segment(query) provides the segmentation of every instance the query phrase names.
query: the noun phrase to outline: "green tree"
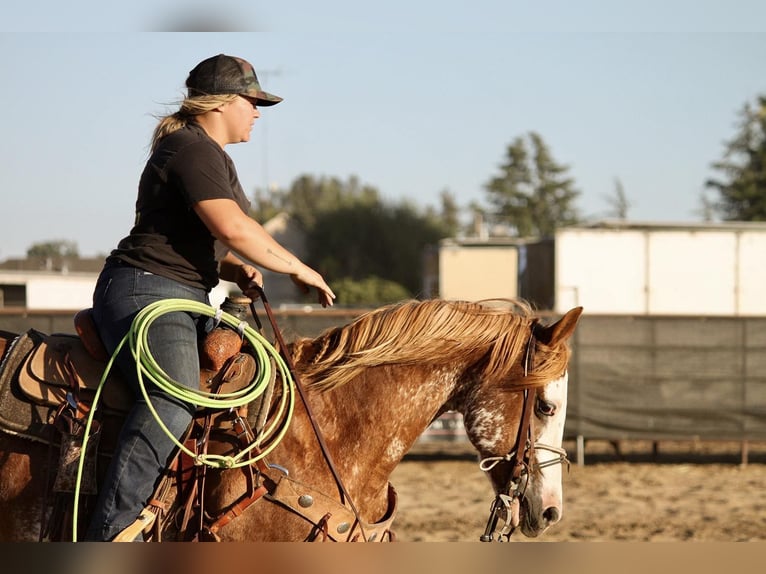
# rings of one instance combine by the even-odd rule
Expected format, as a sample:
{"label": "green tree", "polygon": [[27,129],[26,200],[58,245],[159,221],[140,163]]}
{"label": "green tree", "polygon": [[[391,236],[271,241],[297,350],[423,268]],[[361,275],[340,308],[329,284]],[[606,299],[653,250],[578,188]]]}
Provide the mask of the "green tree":
{"label": "green tree", "polygon": [[500,174],[492,178],[485,186],[488,200],[494,210],[492,214],[500,221],[511,225],[518,236],[550,237],[557,227],[575,223],[580,219],[574,202],[580,193],[575,189],[573,180],[567,176],[568,167],[556,163],[541,136],[534,132],[530,132],[526,141],[521,137],[516,138],[507,148],[505,161],[500,168]]}
{"label": "green tree", "polygon": [[453,194],[449,190],[445,189],[440,194],[440,209],[438,211],[430,206],[426,208],[425,215],[434,225],[443,229],[447,236],[453,236],[457,235],[461,227],[459,219],[460,209]]}
{"label": "green tree", "polygon": [[705,187],[717,190],[720,198],[714,204],[715,211],[725,220],[766,221],[766,95],[757,96],[755,104],[746,103],[739,115],[738,131],[732,139],[725,143],[725,153],[722,159],[711,164],[713,168],[723,174],[723,179],[708,179]]}
{"label": "green tree", "polygon": [[346,277],[329,283],[335,293],[339,302],[345,305],[370,306],[392,303],[409,298],[410,294],[404,287],[397,283],[377,277],[369,277],[359,280]]}
{"label": "green tree", "polygon": [[330,277],[346,278],[359,281],[372,277],[388,280],[403,286],[410,296],[420,292],[422,284],[422,260],[424,248],[437,242],[448,235],[444,226],[423,215],[412,205],[406,202],[390,205],[379,202],[375,204],[357,203],[319,214],[314,227],[309,233],[307,240],[308,262]]}
{"label": "green tree", "polygon": [[285,210],[284,202],[286,197],[285,191],[278,189],[270,190],[264,193],[261,189],[257,189],[254,195],[249,215],[254,219],[262,223],[271,219]]}
{"label": "green tree", "polygon": [[78,257],[79,254],[76,242],[69,240],[51,240],[53,241],[41,242],[33,244],[27,249],[27,258],[53,258]]}
{"label": "green tree", "polygon": [[429,207],[423,211],[411,202],[385,203],[375,187],[363,184],[354,175],[344,181],[338,178],[302,175],[292,183],[289,190],[272,191],[266,197],[256,194],[251,215],[262,222],[283,210],[296,219],[306,233],[307,263],[322,272],[336,292],[339,304],[377,304],[414,296],[422,289],[422,260],[425,247],[456,232],[458,225],[458,208],[453,196],[447,191],[442,192],[440,211]]}
{"label": "green tree", "polygon": [[316,177],[309,175],[302,175],[292,182],[289,190],[280,190],[272,191],[265,197],[257,192],[251,214],[258,220],[265,221],[282,211],[287,212],[299,222],[306,231],[310,231],[314,226],[320,214],[333,211],[344,206],[359,204],[372,205],[380,201],[378,191],[374,187],[362,184],[356,176],[351,176],[345,181],[335,177]]}

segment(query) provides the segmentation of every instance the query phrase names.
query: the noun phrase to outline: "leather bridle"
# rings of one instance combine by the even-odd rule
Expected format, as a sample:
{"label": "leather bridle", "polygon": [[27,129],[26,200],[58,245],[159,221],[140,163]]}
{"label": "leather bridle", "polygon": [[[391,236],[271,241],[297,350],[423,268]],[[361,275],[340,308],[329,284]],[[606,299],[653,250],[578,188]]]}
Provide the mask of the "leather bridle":
{"label": "leather bridle", "polygon": [[[489,457],[483,458],[480,462],[481,471],[488,472],[499,464],[506,463],[511,464],[511,475],[504,489],[499,491],[490,508],[490,513],[484,533],[480,538],[481,542],[508,541],[519,524],[519,512],[521,501],[524,495],[532,469],[531,458],[535,449],[545,450],[555,453],[557,457],[535,465],[539,469],[558,464],[569,463],[565,449],[542,444],[535,444],[531,423],[536,404],[536,390],[527,388],[522,391],[524,401],[521,419],[513,448],[505,456]],[[534,366],[535,331],[536,323],[533,323],[526,347],[523,363],[525,378]],[[504,523],[501,529],[496,533],[500,517],[504,516]]]}

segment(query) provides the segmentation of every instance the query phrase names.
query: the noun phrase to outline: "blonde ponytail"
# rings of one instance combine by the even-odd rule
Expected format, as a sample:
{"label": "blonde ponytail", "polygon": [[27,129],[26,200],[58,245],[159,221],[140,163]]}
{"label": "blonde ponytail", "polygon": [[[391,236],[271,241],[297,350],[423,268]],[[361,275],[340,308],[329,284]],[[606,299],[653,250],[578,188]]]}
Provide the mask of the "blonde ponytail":
{"label": "blonde ponytail", "polygon": [[197,96],[184,99],[178,111],[172,114],[166,116],[160,117],[157,125],[154,130],[151,142],[151,152],[155,151],[160,142],[163,138],[184,127],[197,116],[211,111],[217,108],[223,104],[231,102],[237,98],[238,94],[223,94],[221,95],[215,95]]}

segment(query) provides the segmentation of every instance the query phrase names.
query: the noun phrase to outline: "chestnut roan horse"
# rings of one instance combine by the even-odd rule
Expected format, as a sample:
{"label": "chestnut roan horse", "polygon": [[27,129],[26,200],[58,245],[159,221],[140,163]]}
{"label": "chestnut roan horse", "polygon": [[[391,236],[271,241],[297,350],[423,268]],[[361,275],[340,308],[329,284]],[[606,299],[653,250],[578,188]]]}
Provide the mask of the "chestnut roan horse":
{"label": "chestnut roan horse", "polygon": [[[396,492],[389,482],[390,474],[429,425],[445,411],[461,412],[466,431],[495,494],[483,540],[507,539],[515,529],[534,538],[562,517],[562,465],[568,463],[562,445],[567,394],[568,343],[582,310],[579,306],[546,326],[522,301],[463,302],[434,300],[400,302],[365,313],[347,325],[330,329],[314,339],[300,338],[288,345],[278,344],[301,392],[290,421],[276,445],[254,464],[199,472],[199,466],[178,460],[167,472],[170,486],[151,503],[159,518],[143,530],[146,540],[297,541],[305,540],[374,541],[394,539],[391,526],[396,510]],[[39,342],[47,337],[37,332],[18,335],[0,331],[0,383],[0,402],[0,541],[72,540],[72,523],[52,530],[58,515],[72,517],[71,504],[79,500],[78,531],[87,521],[88,504],[93,495],[85,489],[76,496],[52,491],[61,442],[55,415],[69,409],[80,414],[88,408],[71,404],[77,391],[62,392],[61,406],[39,400],[34,405],[17,387]],[[222,417],[224,432],[203,423],[193,442],[199,445],[204,435],[209,452],[235,451],[252,442],[252,434],[234,408],[234,415]],[[119,407],[110,415],[106,405],[95,467],[101,472],[109,455],[110,416],[119,429]],[[81,341],[72,334],[67,357],[73,357]],[[104,364],[85,354],[89,367],[103,371]],[[275,386],[273,401],[287,392]],[[196,475],[193,487],[182,476]]]}

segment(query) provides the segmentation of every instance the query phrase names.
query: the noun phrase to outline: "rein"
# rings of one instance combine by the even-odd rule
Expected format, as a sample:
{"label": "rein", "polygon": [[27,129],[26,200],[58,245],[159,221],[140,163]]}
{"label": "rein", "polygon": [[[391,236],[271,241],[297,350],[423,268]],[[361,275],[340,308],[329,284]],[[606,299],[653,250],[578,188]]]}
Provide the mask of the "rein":
{"label": "rein", "polygon": [[[295,387],[306,410],[311,425],[320,447],[323,456],[339,490],[342,505],[345,500],[353,512],[356,522],[360,529],[362,538],[366,541],[366,536],[362,527],[362,523],[359,513],[345,487],[330,454],[323,436],[304,392],[303,386],[295,370],[292,360],[287,351],[288,348],[277,325],[271,308],[262,287],[257,287],[263,305],[269,320],[283,358],[292,376]],[[259,323],[252,300],[249,306],[255,321]]]}
{"label": "rein", "polygon": [[[504,490],[498,493],[490,508],[490,513],[484,533],[480,538],[480,542],[508,541],[519,524],[519,508],[527,486],[529,474],[532,469],[531,458],[534,451],[538,449],[555,453],[559,456],[534,466],[540,469],[557,464],[569,463],[565,449],[542,444],[535,444],[531,426],[532,414],[535,408],[536,398],[536,390],[527,388],[522,391],[524,400],[522,415],[514,446],[505,456],[483,458],[479,464],[481,471],[488,472],[499,464],[506,462],[510,464],[512,469],[510,478]],[[523,360],[525,378],[534,366],[535,321],[532,325]],[[501,515],[504,515],[504,524],[495,538],[495,534]]]}

